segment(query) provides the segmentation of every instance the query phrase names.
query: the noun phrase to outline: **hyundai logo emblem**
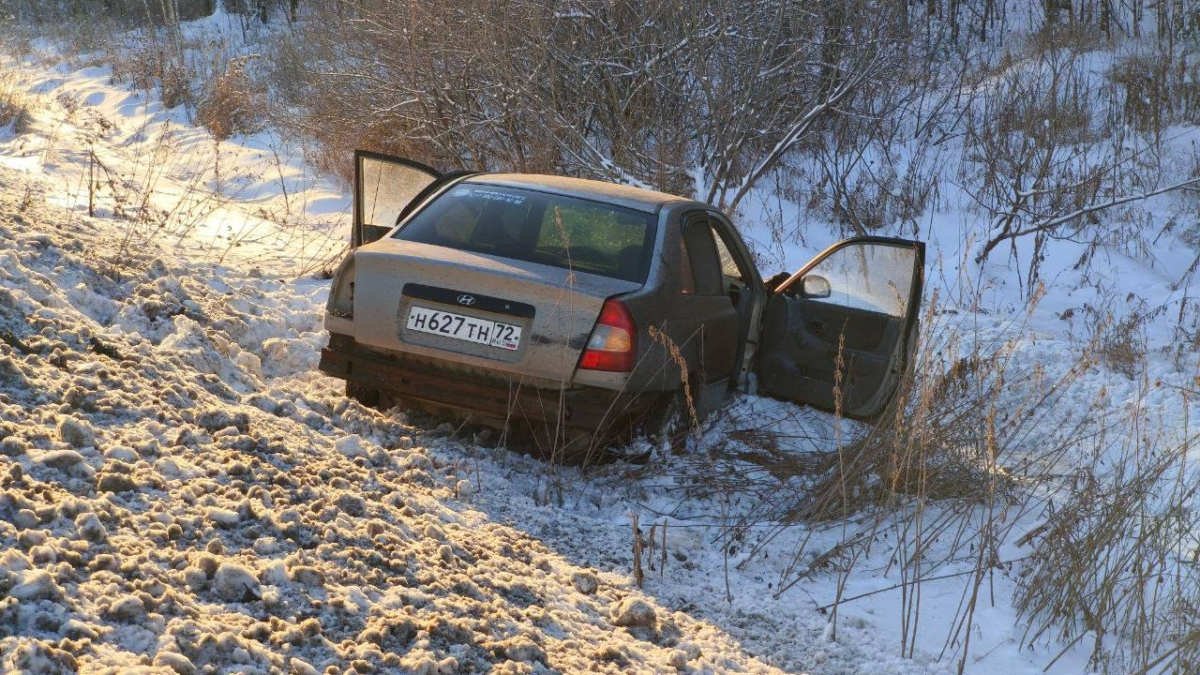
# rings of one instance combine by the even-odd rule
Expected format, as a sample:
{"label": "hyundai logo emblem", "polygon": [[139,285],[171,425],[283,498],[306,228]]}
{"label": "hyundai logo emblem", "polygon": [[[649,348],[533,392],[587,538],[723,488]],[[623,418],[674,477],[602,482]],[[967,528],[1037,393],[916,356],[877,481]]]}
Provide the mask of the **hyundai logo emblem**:
{"label": "hyundai logo emblem", "polygon": [[458,296],[457,301],[460,305],[467,306],[471,306],[476,303],[476,299],[474,296],[467,294],[463,294]]}

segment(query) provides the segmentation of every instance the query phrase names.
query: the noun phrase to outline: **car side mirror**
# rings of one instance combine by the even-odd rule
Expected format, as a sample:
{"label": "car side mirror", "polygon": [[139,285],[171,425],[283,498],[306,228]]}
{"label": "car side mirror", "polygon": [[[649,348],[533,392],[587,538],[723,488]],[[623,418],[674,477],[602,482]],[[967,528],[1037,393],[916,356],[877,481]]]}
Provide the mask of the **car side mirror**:
{"label": "car side mirror", "polygon": [[805,298],[826,298],[830,297],[832,292],[830,283],[825,277],[814,275],[809,275],[802,278],[802,292]]}

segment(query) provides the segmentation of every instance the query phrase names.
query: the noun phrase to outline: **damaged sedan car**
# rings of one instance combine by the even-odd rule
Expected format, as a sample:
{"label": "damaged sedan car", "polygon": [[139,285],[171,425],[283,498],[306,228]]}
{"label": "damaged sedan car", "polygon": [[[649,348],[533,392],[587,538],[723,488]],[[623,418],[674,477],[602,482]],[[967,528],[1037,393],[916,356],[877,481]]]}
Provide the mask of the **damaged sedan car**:
{"label": "damaged sedan car", "polygon": [[834,244],[771,288],[764,282],[744,241],[726,216],[708,203],[617,184],[555,176],[499,173],[443,174],[418,163],[361,151],[357,153],[351,250],[334,276],[324,321],[331,338],[321,357],[319,370],[346,381],[347,394],[368,404],[395,403],[460,413],[481,424],[533,430],[541,453],[587,453],[642,433],[660,437],[707,416],[739,388],[860,418],[874,418],[884,410],[909,366],[917,332],[924,260],[924,243],[883,237],[857,237]]}

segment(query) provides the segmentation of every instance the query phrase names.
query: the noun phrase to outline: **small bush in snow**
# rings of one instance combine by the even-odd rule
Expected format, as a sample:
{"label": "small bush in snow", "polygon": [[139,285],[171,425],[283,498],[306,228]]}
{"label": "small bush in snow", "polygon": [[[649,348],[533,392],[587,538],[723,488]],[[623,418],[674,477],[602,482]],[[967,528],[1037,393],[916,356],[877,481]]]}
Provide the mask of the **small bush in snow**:
{"label": "small bush in snow", "polygon": [[225,140],[236,134],[252,133],[260,129],[263,104],[259,90],[245,73],[243,61],[236,60],[230,63],[228,71],[214,80],[197,108],[197,122],[206,128],[217,140]]}

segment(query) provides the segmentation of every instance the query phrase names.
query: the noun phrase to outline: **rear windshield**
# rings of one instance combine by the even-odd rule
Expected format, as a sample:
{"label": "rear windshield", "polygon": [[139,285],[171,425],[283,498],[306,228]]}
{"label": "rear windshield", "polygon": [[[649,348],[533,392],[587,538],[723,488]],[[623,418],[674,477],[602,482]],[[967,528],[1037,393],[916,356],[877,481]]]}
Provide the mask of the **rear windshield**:
{"label": "rear windshield", "polygon": [[604,203],[532,191],[480,184],[460,183],[435,200],[394,234],[394,238],[588,272],[608,277],[641,283],[645,281],[654,238],[655,215]]}

